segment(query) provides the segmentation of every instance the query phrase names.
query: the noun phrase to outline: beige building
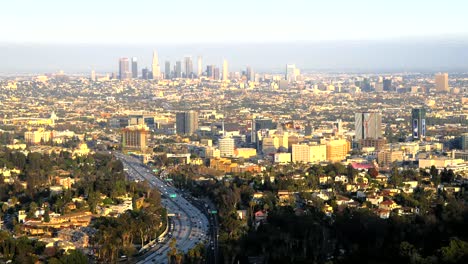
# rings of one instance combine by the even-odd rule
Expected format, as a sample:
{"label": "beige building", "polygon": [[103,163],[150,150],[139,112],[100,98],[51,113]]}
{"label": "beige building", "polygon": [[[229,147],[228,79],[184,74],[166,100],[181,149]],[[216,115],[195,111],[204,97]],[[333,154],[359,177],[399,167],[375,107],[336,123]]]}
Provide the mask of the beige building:
{"label": "beige building", "polygon": [[252,148],[238,148],[234,150],[234,154],[236,157],[248,159],[249,158],[254,157],[258,154],[257,153],[256,149]]}
{"label": "beige building", "polygon": [[439,73],[435,75],[435,83],[436,91],[439,92],[447,92],[449,91],[448,78],[448,73]]}
{"label": "beige building", "polygon": [[128,126],[122,130],[122,149],[143,151],[147,148],[147,144],[149,133],[149,128],[145,125],[136,125],[132,126]]}
{"label": "beige building", "polygon": [[333,139],[326,142],[326,153],[327,161],[334,162],[338,162],[344,160],[348,154],[350,150],[350,142],[344,139]]}
{"label": "beige building", "polygon": [[291,153],[275,153],[274,159],[275,163],[287,163],[291,162]]}
{"label": "beige building", "polygon": [[464,163],[464,159],[455,159],[443,157],[435,157],[437,158],[419,159],[419,168],[431,168],[429,167],[434,166],[437,168],[445,168],[451,166],[455,166]]}
{"label": "beige building", "polygon": [[50,141],[51,137],[51,131],[45,131],[44,129],[40,129],[36,131],[28,131],[24,133],[25,141],[28,144],[33,145],[42,143],[46,143]]}
{"label": "beige building", "polygon": [[293,144],[292,147],[292,162],[297,162],[312,163],[326,161],[327,159],[327,146],[323,144],[316,144],[312,145],[304,144]]}
{"label": "beige building", "polygon": [[394,162],[403,160],[404,153],[400,150],[396,151],[390,150],[385,150],[378,152],[377,156],[378,164],[383,167],[388,167]]}

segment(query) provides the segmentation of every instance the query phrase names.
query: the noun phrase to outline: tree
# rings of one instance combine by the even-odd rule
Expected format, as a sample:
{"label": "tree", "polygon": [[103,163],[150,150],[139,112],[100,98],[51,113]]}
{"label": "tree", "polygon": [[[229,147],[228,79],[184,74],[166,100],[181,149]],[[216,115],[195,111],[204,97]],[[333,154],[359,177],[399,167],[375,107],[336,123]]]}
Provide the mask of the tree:
{"label": "tree", "polygon": [[461,240],[457,238],[453,238],[452,240],[451,238],[449,245],[445,247],[442,247],[440,251],[442,256],[442,260],[445,262],[450,263],[467,263],[468,261],[468,242]]}
{"label": "tree", "polygon": [[68,254],[63,255],[60,259],[61,262],[65,264],[86,264],[88,263],[88,259],[81,251],[77,250],[72,250],[68,252]]}

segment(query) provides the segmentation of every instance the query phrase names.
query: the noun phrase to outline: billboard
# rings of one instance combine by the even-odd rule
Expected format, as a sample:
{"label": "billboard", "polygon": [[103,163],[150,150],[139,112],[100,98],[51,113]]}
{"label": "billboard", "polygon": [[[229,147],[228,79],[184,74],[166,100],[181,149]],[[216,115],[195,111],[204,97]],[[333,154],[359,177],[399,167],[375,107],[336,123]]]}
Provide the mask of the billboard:
{"label": "billboard", "polygon": [[418,119],[413,119],[413,127],[412,125],[413,131],[413,138],[418,138],[419,136],[418,123]]}
{"label": "billboard", "polygon": [[426,124],[425,119],[422,119],[421,122],[421,136],[424,137],[426,136]]}

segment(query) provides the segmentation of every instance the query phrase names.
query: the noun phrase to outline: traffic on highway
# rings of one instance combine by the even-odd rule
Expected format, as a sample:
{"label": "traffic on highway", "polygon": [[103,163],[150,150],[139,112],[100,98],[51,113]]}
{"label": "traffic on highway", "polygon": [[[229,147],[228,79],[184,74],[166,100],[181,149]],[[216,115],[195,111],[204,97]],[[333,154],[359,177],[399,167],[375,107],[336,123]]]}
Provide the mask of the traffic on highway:
{"label": "traffic on highway", "polygon": [[161,193],[161,203],[167,210],[169,218],[169,230],[165,237],[151,245],[149,250],[142,256],[137,259],[137,263],[168,263],[169,242],[171,238],[176,238],[178,252],[186,252],[200,242],[210,246],[213,251],[213,237],[210,233],[210,223],[206,215],[200,211],[200,204],[193,205],[193,198],[173,187],[154,175],[152,171],[143,164],[142,161],[135,157],[116,152],[113,154],[122,162],[130,180],[141,181],[147,181],[153,187],[158,189]]}

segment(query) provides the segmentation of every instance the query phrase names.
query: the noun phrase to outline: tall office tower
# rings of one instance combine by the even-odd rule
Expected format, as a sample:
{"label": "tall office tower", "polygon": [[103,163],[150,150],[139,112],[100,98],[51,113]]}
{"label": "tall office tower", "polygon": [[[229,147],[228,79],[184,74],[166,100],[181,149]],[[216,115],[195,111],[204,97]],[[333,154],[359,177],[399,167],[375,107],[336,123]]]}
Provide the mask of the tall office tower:
{"label": "tall office tower", "polygon": [[176,113],[176,133],[182,135],[191,135],[195,133],[198,128],[198,113],[192,110],[191,111],[185,112]]}
{"label": "tall office tower", "polygon": [[181,61],[176,61],[175,73],[175,77],[177,78],[181,78],[182,76],[182,65]]}
{"label": "tall office tower", "polygon": [[251,131],[251,141],[252,143],[257,142],[257,132],[262,129],[274,129],[274,125],[272,119],[268,118],[257,118],[252,120]]}
{"label": "tall office tower", "polygon": [[425,138],[426,134],[426,110],[421,108],[415,108],[417,109],[412,109],[412,121],[411,125],[412,129],[413,140],[422,140]]}
{"label": "tall office tower", "polygon": [[132,59],[132,78],[137,79],[138,77],[138,72],[137,59],[138,58],[134,57]]}
{"label": "tall office tower", "polygon": [[160,78],[161,72],[159,62],[158,55],[156,51],[155,50],[153,54],[152,65],[152,72],[153,74],[152,79],[159,80]]}
{"label": "tall office tower", "polygon": [[286,67],[286,72],[285,79],[289,82],[295,82],[296,80],[296,68],[295,64],[287,64]]}
{"label": "tall office tower", "polygon": [[255,78],[255,76],[254,72],[250,66],[247,66],[246,72],[246,76],[248,81],[252,81],[253,82]]}
{"label": "tall office tower", "polygon": [[214,79],[214,65],[208,65],[206,70],[207,74],[207,77],[211,79]]}
{"label": "tall office tower", "polygon": [[220,156],[223,157],[233,157],[234,155],[235,142],[233,138],[229,137],[227,137],[219,139],[219,144]]}
{"label": "tall office tower", "polygon": [[435,75],[435,81],[436,91],[439,92],[447,92],[449,91],[448,80],[448,73],[439,73]]}
{"label": "tall office tower", "polygon": [[143,68],[142,71],[142,79],[147,80],[149,79],[149,73],[148,68]]}
{"label": "tall office tower", "polygon": [[386,91],[390,91],[394,90],[392,88],[392,79],[385,78],[383,81],[383,90]]}
{"label": "tall office tower", "polygon": [[170,61],[165,61],[165,79],[171,79],[171,70]]}
{"label": "tall office tower", "polygon": [[213,70],[213,79],[216,80],[220,80],[220,71],[219,67],[214,67]]}
{"label": "tall office tower", "polygon": [[119,76],[120,80],[124,80],[129,78],[130,77],[129,70],[129,59],[127,58],[120,58],[119,61]]}
{"label": "tall office tower", "polygon": [[200,77],[201,77],[203,72],[202,63],[202,57],[200,56],[198,56],[197,61],[197,76]]}
{"label": "tall office tower", "polygon": [[96,75],[95,70],[92,70],[91,73],[90,80],[94,82],[96,81]]}
{"label": "tall office tower", "polygon": [[227,81],[228,79],[228,64],[227,60],[223,60],[223,64],[222,71],[223,69],[222,78],[223,81]]}
{"label": "tall office tower", "polygon": [[185,77],[188,78],[192,78],[193,72],[193,64],[192,57],[188,56],[184,58],[185,66]]}
{"label": "tall office tower", "polygon": [[132,126],[128,126],[122,130],[122,149],[131,150],[137,150],[142,151],[146,149],[147,148],[147,144],[149,132],[149,128],[145,125],[134,125]]}
{"label": "tall office tower", "polygon": [[461,138],[462,140],[462,148],[464,151],[468,151],[468,133],[464,133]]}
{"label": "tall office tower", "polygon": [[364,140],[362,139],[372,138],[376,139],[382,137],[381,122],[382,124],[382,117],[381,113],[377,112],[360,112],[355,114],[355,136],[357,141]]}

